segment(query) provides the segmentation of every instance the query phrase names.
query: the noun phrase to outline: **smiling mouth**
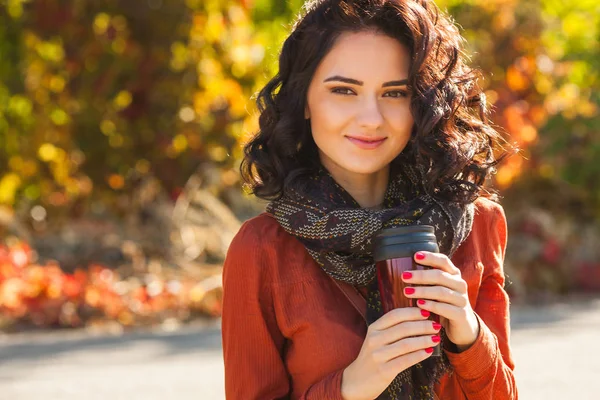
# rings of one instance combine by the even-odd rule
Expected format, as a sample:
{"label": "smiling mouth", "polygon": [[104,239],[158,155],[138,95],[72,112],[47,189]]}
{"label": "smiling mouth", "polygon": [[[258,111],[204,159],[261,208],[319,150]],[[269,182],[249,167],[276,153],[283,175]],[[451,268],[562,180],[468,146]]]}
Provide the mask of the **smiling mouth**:
{"label": "smiling mouth", "polygon": [[368,143],[380,142],[386,139],[386,137],[372,138],[362,137],[358,137],[346,136],[347,138],[357,140]]}
{"label": "smiling mouth", "polygon": [[368,150],[369,149],[374,149],[380,146],[387,138],[358,138],[354,137],[346,136],[347,139],[355,145],[362,149]]}

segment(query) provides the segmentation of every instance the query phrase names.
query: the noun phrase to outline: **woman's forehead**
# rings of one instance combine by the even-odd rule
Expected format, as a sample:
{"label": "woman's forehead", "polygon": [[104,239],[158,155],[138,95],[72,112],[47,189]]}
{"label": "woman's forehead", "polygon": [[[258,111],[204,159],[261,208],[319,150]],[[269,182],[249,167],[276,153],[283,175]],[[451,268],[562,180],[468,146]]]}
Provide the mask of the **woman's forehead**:
{"label": "woman's forehead", "polygon": [[324,79],[334,75],[346,77],[363,81],[367,84],[376,80],[386,81],[403,79],[407,77],[410,60],[410,55],[407,48],[394,38],[381,34],[370,32],[349,32],[341,35],[324,58],[315,74]]}

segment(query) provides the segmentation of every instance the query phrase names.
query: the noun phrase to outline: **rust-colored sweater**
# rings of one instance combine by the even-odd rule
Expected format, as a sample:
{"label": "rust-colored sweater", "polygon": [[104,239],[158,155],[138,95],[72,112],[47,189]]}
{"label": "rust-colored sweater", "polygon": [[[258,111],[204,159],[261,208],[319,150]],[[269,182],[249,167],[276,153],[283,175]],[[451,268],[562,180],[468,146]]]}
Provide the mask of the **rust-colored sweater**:
{"label": "rust-colored sweater", "polygon": [[[342,400],[340,389],[343,370],[357,358],[366,334],[367,326],[360,309],[367,303],[352,301],[316,263],[298,240],[284,231],[275,219],[265,212],[245,222],[231,244],[224,266],[223,279],[224,291],[222,325],[226,399],[231,400],[266,400],[279,399]],[[478,199],[472,232],[452,258],[468,285],[470,303],[480,321],[480,334],[472,346],[460,354],[444,349],[454,368],[454,373],[445,375],[436,387],[436,393],[441,399],[500,400],[518,398],[513,372],[514,367],[509,345],[509,300],[504,288],[503,261],[506,243],[506,221],[502,207],[488,200]]]}

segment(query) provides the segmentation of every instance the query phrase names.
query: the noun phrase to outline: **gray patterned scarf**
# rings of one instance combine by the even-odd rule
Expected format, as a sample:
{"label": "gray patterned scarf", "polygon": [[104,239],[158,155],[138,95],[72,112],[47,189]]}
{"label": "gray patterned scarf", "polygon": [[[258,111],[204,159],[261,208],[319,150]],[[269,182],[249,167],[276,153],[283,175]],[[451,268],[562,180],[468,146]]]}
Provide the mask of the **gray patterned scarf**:
{"label": "gray patterned scarf", "polygon": [[[326,169],[321,167],[317,173],[300,180],[279,199],[271,202],[267,206],[266,211],[276,219],[285,231],[297,238],[316,262],[332,278],[357,286],[368,286],[367,308],[367,323],[372,323],[383,315],[372,253],[372,238],[380,229],[415,224],[426,224],[434,226],[440,252],[450,256],[469,235],[472,225],[474,210],[473,204],[465,206],[437,200],[425,192],[422,182],[422,174],[411,168],[392,164],[389,181],[384,200],[383,209],[377,210],[361,208],[351,195],[337,183]],[[447,358],[442,351],[442,357],[432,357],[400,373],[378,399],[434,399],[433,386],[437,380],[451,369]],[[442,329],[442,346],[447,339]]]}

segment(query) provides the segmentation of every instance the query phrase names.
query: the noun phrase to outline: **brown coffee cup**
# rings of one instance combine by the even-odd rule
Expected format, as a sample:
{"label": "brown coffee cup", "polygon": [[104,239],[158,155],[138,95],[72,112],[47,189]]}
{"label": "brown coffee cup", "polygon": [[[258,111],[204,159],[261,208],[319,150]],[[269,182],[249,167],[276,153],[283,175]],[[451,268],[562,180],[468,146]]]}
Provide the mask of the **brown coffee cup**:
{"label": "brown coffee cup", "polygon": [[[416,307],[416,299],[405,297],[404,288],[412,286],[402,281],[402,273],[406,271],[429,269],[431,267],[420,265],[414,261],[414,254],[419,251],[439,252],[433,226],[424,225],[412,225],[381,230],[375,237],[373,244],[373,252],[376,264],[377,278],[384,314],[395,308],[410,307]],[[441,356],[440,345],[436,345],[432,356]],[[439,316],[431,313],[429,319],[439,323]]]}

